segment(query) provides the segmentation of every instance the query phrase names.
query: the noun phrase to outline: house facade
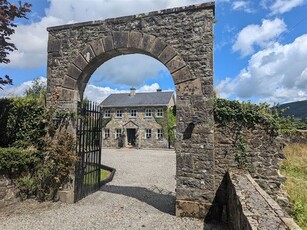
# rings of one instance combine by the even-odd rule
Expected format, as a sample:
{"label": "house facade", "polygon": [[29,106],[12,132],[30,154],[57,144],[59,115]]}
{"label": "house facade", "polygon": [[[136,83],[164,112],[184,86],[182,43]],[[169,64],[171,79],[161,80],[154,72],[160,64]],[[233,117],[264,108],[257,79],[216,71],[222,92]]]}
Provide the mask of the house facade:
{"label": "house facade", "polygon": [[102,143],[103,147],[117,148],[122,147],[151,148],[167,148],[169,145],[168,141],[164,136],[165,131],[162,126],[163,126],[161,121],[165,121],[167,114],[167,110],[175,105],[175,98],[173,92],[162,92],[161,90],[157,90],[157,92],[141,93],[136,93],[134,88],[130,88],[130,93],[114,94],[109,95],[101,104],[103,112],[103,133],[102,135],[103,139]]}

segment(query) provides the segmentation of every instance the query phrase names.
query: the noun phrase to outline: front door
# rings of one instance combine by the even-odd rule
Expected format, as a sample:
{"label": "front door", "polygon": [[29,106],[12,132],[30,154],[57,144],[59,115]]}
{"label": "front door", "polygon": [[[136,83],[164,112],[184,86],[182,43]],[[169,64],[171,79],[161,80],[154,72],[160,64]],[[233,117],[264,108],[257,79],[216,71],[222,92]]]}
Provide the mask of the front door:
{"label": "front door", "polygon": [[127,135],[128,147],[129,145],[131,146],[135,146],[136,134],[136,129],[127,129]]}

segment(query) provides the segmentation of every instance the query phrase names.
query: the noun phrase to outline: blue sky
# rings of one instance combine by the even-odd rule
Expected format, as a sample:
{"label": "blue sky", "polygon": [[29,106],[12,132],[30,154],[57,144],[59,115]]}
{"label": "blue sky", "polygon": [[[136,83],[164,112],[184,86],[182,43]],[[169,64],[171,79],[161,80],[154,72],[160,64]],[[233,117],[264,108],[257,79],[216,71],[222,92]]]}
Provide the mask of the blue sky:
{"label": "blue sky", "polygon": [[[214,27],[215,38],[214,51],[214,86],[220,97],[256,102],[281,103],[307,99],[307,0],[262,0],[258,1],[246,0],[239,1],[233,0],[216,0],[216,23]],[[19,49],[10,55],[11,63],[7,65],[0,65],[0,75],[8,74],[14,79],[14,86],[6,87],[0,92],[0,96],[7,96],[22,95],[25,89],[29,87],[33,79],[40,77],[42,81],[46,81],[47,35],[46,28],[50,26],[115,17],[180,6],[202,3],[206,0],[77,0],[28,0],[33,6],[28,20],[20,20],[15,34],[12,39]],[[160,63],[154,59],[143,55],[131,55],[114,58],[102,65],[91,77],[85,92],[88,98],[99,102],[110,93],[126,92],[132,85],[140,91],[152,91],[157,89],[170,90],[174,89],[173,81],[167,69]]]}

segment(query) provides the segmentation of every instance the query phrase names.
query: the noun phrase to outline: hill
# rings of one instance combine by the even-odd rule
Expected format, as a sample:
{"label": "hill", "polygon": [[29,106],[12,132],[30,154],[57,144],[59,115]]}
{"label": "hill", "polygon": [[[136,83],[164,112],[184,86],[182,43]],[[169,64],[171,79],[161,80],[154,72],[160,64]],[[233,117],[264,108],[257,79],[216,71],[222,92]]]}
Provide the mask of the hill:
{"label": "hill", "polygon": [[299,101],[283,104],[279,106],[282,110],[283,109],[287,108],[283,115],[288,116],[294,116],[294,118],[301,119],[303,120],[307,118],[307,100],[303,100],[305,101]]}

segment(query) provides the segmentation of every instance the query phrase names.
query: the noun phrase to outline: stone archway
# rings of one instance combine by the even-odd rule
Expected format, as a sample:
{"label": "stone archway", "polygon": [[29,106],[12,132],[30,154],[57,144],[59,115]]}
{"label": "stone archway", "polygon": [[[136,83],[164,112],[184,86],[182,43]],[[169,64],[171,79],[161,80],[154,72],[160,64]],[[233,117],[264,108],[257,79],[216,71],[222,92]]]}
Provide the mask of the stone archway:
{"label": "stone archway", "polygon": [[173,78],[176,88],[177,103],[176,150],[176,214],[180,216],[192,216],[201,217],[205,216],[212,204],[216,189],[214,178],[214,127],[212,101],[213,91],[213,34],[212,29],[214,18],[214,3],[205,3],[203,4],[177,8],[126,17],[66,25],[48,28],[49,33],[48,48],[48,69],[47,90],[49,99],[55,92],[59,93],[58,107],[62,109],[69,109],[76,110],[78,101],[83,97],[83,92],[92,73],[106,61],[119,55],[139,53],[148,55],[157,59],[167,67]]}

